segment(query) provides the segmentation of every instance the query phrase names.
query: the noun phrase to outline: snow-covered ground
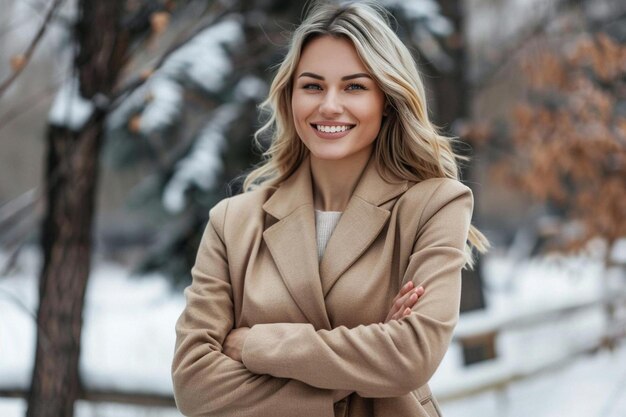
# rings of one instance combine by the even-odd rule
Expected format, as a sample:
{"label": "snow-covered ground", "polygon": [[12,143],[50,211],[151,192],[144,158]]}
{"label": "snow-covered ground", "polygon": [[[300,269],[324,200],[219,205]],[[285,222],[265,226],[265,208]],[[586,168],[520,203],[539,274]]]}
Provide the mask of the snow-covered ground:
{"label": "snow-covered ground", "polygon": [[[493,256],[485,263],[486,295],[488,306],[486,311],[462,315],[456,334],[467,333],[508,323],[519,323],[514,327],[503,330],[496,340],[497,360],[465,367],[461,365],[461,348],[454,342],[431,383],[434,393],[440,395],[457,392],[465,388],[533,372],[553,363],[560,362],[564,365],[503,387],[459,400],[442,403],[444,417],[523,417],[626,417],[626,340],[622,340],[613,351],[602,350],[592,355],[580,355],[572,360],[567,360],[573,353],[584,351],[598,343],[609,327],[604,309],[596,301],[607,295],[623,294],[626,276],[619,269],[605,270],[601,261],[603,246],[596,242],[590,246],[586,257],[571,258],[551,257],[515,262],[504,256]],[[615,261],[623,262],[626,249],[623,240],[612,256]],[[556,315],[555,311],[570,307],[568,314]],[[616,313],[624,319],[623,308]],[[545,319],[534,320],[532,316],[545,317]],[[622,331],[625,322],[621,321]]]}
{"label": "snow-covered ground", "polygon": [[[173,292],[162,276],[130,277],[122,266],[96,259],[93,273],[88,286],[81,363],[81,372],[87,388],[166,394],[172,393],[169,369],[174,343],[174,322],[185,304],[182,294]],[[490,391],[460,400],[441,402],[445,417],[513,417],[522,416],[545,417],[626,417],[626,342],[622,342],[613,352],[603,350],[596,354],[581,356],[567,365],[523,381],[515,382],[498,391]],[[624,281],[616,272],[608,275],[592,252],[588,258],[544,259],[515,262],[503,256],[493,256],[485,262],[488,309],[481,313],[463,315],[457,329],[459,334],[515,321],[516,317],[592,301],[606,292],[604,283]],[[592,344],[606,329],[606,319],[602,309],[593,305],[557,319],[530,326],[521,326],[501,332],[496,341],[497,360],[463,368],[460,347],[454,342],[432,381],[433,391],[442,397],[454,395],[470,386],[529,371]],[[34,353],[35,330],[34,319],[37,296],[36,274],[39,269],[39,259],[35,251],[27,250],[20,255],[17,269],[7,277],[0,277],[0,389],[28,387]],[[77,405],[77,417],[181,416],[176,410],[164,408],[146,408],[113,404],[95,404],[80,401]],[[24,416],[25,402],[18,399],[0,399],[0,417]],[[0,254],[0,267],[6,262]]]}

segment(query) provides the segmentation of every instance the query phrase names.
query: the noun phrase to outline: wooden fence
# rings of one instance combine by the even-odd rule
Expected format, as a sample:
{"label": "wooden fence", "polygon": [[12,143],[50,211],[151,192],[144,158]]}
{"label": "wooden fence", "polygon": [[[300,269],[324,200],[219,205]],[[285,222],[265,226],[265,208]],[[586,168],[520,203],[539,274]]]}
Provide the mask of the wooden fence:
{"label": "wooden fence", "polygon": [[626,290],[607,294],[588,299],[554,307],[548,306],[542,309],[506,317],[486,318],[488,311],[483,311],[468,313],[462,316],[455,332],[453,342],[463,346],[483,343],[487,345],[486,350],[494,350],[493,345],[504,332],[519,330],[564,320],[576,313],[601,309],[607,312],[605,329],[595,337],[582,342],[560,354],[530,363],[522,363],[518,361],[518,365],[512,365],[494,355],[494,359],[466,367],[457,382],[448,384],[444,387],[435,387],[434,392],[440,402],[457,400],[489,391],[503,390],[512,383],[534,377],[543,373],[557,370],[570,364],[582,356],[592,354],[602,349],[613,349],[626,335],[626,318],[615,313],[621,308],[626,308]]}

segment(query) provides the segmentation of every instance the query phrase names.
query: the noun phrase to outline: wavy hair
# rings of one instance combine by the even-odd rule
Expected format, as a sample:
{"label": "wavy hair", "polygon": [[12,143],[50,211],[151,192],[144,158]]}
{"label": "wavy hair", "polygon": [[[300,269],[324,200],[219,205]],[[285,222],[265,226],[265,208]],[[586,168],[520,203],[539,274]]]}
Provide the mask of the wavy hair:
{"label": "wavy hair", "polygon": [[[457,162],[468,159],[453,152],[452,142],[456,139],[443,136],[429,120],[424,86],[411,53],[390,27],[391,16],[384,8],[372,2],[348,2],[339,5],[320,1],[312,3],[305,19],[294,32],[286,55],[280,65],[271,85],[267,99],[259,107],[270,114],[268,120],[254,135],[255,143],[260,146],[260,136],[270,133],[272,143],[263,154],[264,160],[246,176],[243,186],[247,192],[261,185],[276,186],[290,176],[308,155],[308,150],[298,136],[294,125],[291,104],[294,74],[302,52],[309,41],[320,36],[342,37],[350,40],[362,61],[386,96],[387,114],[383,119],[378,137],[374,143],[374,155],[380,174],[389,181],[393,176],[416,182],[432,178],[446,178],[459,179]],[[490,244],[485,236],[471,225],[465,252],[467,264],[473,266],[473,249],[484,253]]]}

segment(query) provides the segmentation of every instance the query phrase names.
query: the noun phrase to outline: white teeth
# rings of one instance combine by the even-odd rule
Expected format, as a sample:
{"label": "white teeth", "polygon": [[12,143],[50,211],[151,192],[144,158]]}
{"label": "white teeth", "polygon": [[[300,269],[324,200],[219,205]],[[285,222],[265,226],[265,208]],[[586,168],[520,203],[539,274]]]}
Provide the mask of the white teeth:
{"label": "white teeth", "polygon": [[352,126],[348,126],[344,125],[340,126],[330,126],[316,125],[317,129],[322,132],[329,133],[344,132],[352,128]]}

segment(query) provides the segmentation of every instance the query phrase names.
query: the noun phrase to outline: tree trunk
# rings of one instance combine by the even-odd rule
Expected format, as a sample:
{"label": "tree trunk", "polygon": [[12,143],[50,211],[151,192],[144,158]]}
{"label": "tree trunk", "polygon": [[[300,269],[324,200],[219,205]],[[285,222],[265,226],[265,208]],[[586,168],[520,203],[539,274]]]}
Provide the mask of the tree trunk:
{"label": "tree trunk", "polygon": [[28,416],[73,416],[73,402],[78,398],[81,388],[78,371],[83,303],[90,265],[92,220],[94,212],[94,201],[97,178],[97,157],[100,146],[99,126],[92,124],[89,129],[76,133],[64,128],[50,127],[48,132],[47,191],[48,206],[43,226],[42,242],[44,257],[44,265],[40,280],[40,303],[37,319],[38,333],[35,365],[29,401]]}
{"label": "tree trunk", "polygon": [[466,49],[464,33],[464,13],[461,0],[438,0],[442,15],[451,21],[453,28],[453,33],[446,38],[446,50],[453,62],[453,69],[447,73],[439,73],[431,65],[428,72],[433,72],[437,75],[428,81],[433,84],[433,92],[435,97],[434,120],[436,124],[444,127],[448,132],[453,122],[468,115],[469,93],[467,81],[468,63],[466,57]]}
{"label": "tree trunk", "polygon": [[[40,278],[40,300],[37,318],[38,331],[35,362],[27,413],[28,417],[68,417],[73,415],[74,402],[79,397],[82,388],[78,370],[84,297],[90,268],[92,234],[99,156],[105,111],[97,108],[88,122],[77,131],[61,126],[50,126],[47,133],[48,149],[45,184],[47,207],[42,230],[43,267]],[[97,93],[101,98],[108,96],[118,75],[127,48],[118,26],[123,8],[122,0],[79,0],[79,14],[75,32],[77,49],[74,66],[79,78],[81,96],[92,100]]]}
{"label": "tree trunk", "polygon": [[[432,81],[435,98],[435,122],[439,125],[445,127],[445,131],[450,134],[451,125],[457,120],[467,118],[469,114],[469,93],[470,89],[467,80],[468,65],[466,53],[467,47],[464,35],[464,14],[463,5],[460,0],[438,0],[442,14],[452,22],[454,31],[447,39],[447,50],[454,63],[454,69],[449,73],[437,73]],[[481,260],[479,256],[474,270],[463,270],[461,312],[485,308],[485,303],[481,273]],[[463,179],[471,178],[471,165],[460,168],[460,172]],[[462,155],[469,155],[468,149],[464,147],[455,150]],[[430,71],[436,71],[431,66]]]}

